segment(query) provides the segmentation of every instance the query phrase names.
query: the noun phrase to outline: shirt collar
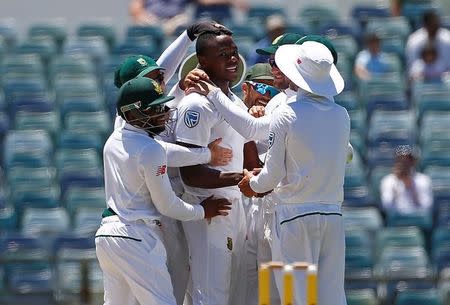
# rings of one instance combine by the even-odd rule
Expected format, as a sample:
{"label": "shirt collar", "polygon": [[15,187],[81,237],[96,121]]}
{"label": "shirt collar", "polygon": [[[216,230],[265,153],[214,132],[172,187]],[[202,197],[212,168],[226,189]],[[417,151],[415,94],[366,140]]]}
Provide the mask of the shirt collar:
{"label": "shirt collar", "polygon": [[139,133],[143,134],[148,135],[147,131],[144,130],[140,128],[138,128],[126,122],[121,126],[122,131],[130,131]]}

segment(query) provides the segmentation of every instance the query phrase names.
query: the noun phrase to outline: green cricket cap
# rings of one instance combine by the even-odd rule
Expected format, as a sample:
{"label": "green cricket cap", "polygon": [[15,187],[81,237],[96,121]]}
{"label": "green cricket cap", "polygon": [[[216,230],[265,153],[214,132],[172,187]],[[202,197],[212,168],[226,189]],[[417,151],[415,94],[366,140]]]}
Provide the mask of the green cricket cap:
{"label": "green cricket cap", "polygon": [[263,80],[272,80],[274,79],[272,74],[270,65],[267,63],[258,63],[252,66],[251,66],[249,70],[247,71],[245,79],[246,81]]}
{"label": "green cricket cap", "polygon": [[295,44],[298,40],[302,38],[303,36],[298,34],[292,33],[286,33],[275,38],[270,46],[264,48],[256,49],[256,52],[261,55],[274,55],[279,46],[287,44]]}
{"label": "green cricket cap", "polygon": [[326,46],[330,51],[333,57],[333,63],[336,64],[338,60],[338,55],[332,43],[329,39],[324,36],[318,35],[307,35],[305,36],[304,36],[295,43],[296,44],[300,45],[307,41],[314,41],[322,44]]}
{"label": "green cricket cap", "polygon": [[134,55],[126,58],[120,66],[115,72],[114,79],[114,83],[117,88],[119,88],[126,82],[133,78],[140,76],[144,76],[152,71],[159,69],[165,69],[158,66],[154,59],[148,56],[144,55]]}
{"label": "green cricket cap", "polygon": [[140,76],[130,80],[123,84],[119,91],[116,107],[119,114],[123,117],[124,112],[134,109],[147,110],[153,106],[165,103],[175,98],[172,96],[165,96],[163,89],[155,80],[145,77]]}

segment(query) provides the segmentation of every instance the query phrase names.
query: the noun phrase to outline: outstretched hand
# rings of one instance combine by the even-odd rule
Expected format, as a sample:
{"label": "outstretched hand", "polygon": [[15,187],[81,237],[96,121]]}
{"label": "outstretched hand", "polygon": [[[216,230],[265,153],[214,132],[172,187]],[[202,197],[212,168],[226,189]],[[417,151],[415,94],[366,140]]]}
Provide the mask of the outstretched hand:
{"label": "outstretched hand", "polygon": [[223,166],[228,164],[231,160],[233,156],[232,151],[231,149],[223,147],[219,145],[223,138],[219,138],[215,140],[208,144],[208,147],[211,153],[211,159],[209,163],[208,164],[212,166]]}

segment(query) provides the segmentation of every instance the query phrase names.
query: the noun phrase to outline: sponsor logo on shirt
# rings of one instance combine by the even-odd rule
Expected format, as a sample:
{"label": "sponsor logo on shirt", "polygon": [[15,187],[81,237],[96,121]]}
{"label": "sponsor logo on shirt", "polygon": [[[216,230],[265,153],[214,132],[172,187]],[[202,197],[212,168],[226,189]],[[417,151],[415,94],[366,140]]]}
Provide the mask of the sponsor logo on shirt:
{"label": "sponsor logo on shirt", "polygon": [[275,135],[274,132],[270,132],[269,135],[268,143],[269,145],[269,149],[271,148],[274,142]]}
{"label": "sponsor logo on shirt", "polygon": [[199,123],[200,113],[196,111],[190,110],[185,111],[184,120],[185,125],[189,128],[193,128],[194,127]]}
{"label": "sponsor logo on shirt", "polygon": [[233,242],[231,237],[227,237],[227,247],[231,252],[233,248]]}
{"label": "sponsor logo on shirt", "polygon": [[167,169],[166,165],[160,165],[162,166],[158,166],[156,173],[156,176],[164,175],[166,172],[166,167]]}

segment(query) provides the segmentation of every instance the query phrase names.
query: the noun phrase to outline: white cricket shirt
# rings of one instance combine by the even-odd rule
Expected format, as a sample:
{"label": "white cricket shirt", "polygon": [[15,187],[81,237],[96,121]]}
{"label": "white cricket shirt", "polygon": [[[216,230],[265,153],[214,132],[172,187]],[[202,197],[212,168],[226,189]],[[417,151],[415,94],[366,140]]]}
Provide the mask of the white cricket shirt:
{"label": "white cricket shirt", "polygon": [[[231,148],[233,152],[233,157],[229,164],[222,166],[215,166],[205,165],[211,168],[226,172],[241,172],[243,168],[243,147],[246,140],[228,124],[210,101],[206,97],[196,93],[191,93],[183,98],[178,108],[178,120],[175,135],[177,141],[198,146],[205,147],[212,141],[218,138],[222,138],[221,146]],[[240,198],[241,194],[237,186],[233,186],[214,189],[208,189],[196,188],[184,185],[186,192],[195,196],[204,197],[215,195],[230,199],[235,198]],[[230,92],[230,98],[229,102],[237,103],[241,102],[239,98]]]}
{"label": "white cricket shirt", "polygon": [[406,187],[403,181],[393,174],[390,174],[382,178],[380,185],[380,195],[383,208],[387,211],[397,211],[401,213],[408,213],[416,211],[425,211],[431,209],[433,202],[433,198],[432,185],[430,177],[421,173],[413,172],[413,182],[417,198],[417,203],[413,198],[412,190]]}
{"label": "white cricket shirt", "polygon": [[105,191],[107,206],[113,209],[119,217],[127,221],[133,221],[141,219],[152,219],[159,218],[162,214],[169,217],[185,221],[203,219],[205,214],[202,206],[187,204],[176,196],[171,188],[167,173],[167,166],[166,153],[161,145],[142,130],[125,123],[123,127],[115,129],[105,144],[103,153],[104,165]]}
{"label": "white cricket shirt", "polygon": [[294,103],[280,105],[273,113],[270,126],[269,141],[269,148],[265,165],[261,173],[250,180],[250,187],[260,194],[274,189],[280,203],[317,203],[334,204],[343,202],[343,188],[350,129],[350,120],[346,109],[338,105],[332,100],[324,97],[314,96],[300,89]]}

